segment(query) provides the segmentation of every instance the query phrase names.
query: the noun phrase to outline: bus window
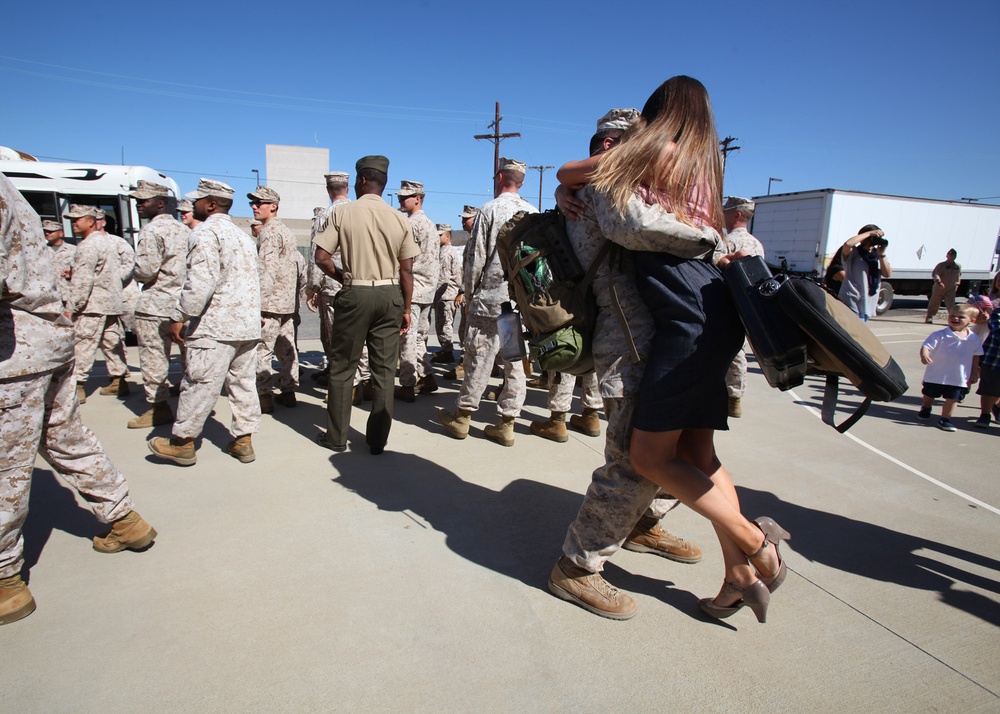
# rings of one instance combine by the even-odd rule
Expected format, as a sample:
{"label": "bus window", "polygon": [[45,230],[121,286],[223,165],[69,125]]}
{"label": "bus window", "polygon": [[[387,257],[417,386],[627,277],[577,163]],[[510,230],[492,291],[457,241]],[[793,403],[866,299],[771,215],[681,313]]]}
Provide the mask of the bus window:
{"label": "bus window", "polygon": [[59,215],[57,209],[58,202],[56,194],[52,192],[40,191],[24,191],[22,194],[42,220],[43,219],[59,220]]}

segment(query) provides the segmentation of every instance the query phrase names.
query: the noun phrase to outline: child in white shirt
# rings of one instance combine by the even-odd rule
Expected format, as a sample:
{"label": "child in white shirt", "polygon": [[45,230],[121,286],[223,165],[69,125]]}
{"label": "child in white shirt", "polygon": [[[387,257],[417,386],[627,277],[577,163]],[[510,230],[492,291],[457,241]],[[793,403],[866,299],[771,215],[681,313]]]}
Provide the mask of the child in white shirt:
{"label": "child in white shirt", "polygon": [[955,406],[968,392],[968,387],[979,379],[979,358],[984,353],[982,339],[969,329],[969,325],[977,318],[979,311],[974,305],[960,304],[953,307],[949,312],[948,327],[933,333],[925,340],[920,349],[921,362],[926,366],[923,382],[923,405],[918,414],[919,419],[929,419],[934,398],[943,397],[945,401],[937,427],[950,433],[958,430],[950,420]]}

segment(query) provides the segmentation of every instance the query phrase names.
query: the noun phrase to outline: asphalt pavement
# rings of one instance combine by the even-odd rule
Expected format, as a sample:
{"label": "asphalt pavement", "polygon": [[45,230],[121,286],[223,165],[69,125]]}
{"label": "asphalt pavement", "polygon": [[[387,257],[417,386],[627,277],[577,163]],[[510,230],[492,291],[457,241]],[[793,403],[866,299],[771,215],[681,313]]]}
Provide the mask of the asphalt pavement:
{"label": "asphalt pavement", "polygon": [[[496,420],[496,405],[484,401],[466,441],[450,440],[436,423],[437,407],[453,408],[458,384],[439,377],[440,391],[397,406],[386,454],[373,458],[363,444],[367,405],[355,409],[348,453],[332,454],[311,441],[324,422],[323,392],[305,375],[297,409],[276,408],[253,438],[258,460],[245,466],[225,454],[230,413],[224,397],[202,436],[196,465],[187,469],[152,460],[144,440],[170,430],[127,431],[126,420],[144,409],[134,348],[129,353],[134,393],[124,400],[94,394],[82,408],[85,419],[129,480],[138,509],[161,534],[148,552],[105,555],[91,550],[90,537],[103,530],[85,503],[38,461],[25,534],[28,578],[39,609],[27,619],[1,628],[3,708],[21,712],[210,712],[443,711],[1000,712],[1000,423],[979,431],[975,395],[957,408],[955,434],[916,419],[920,387],[919,344],[936,327],[923,324],[921,307],[905,302],[870,324],[905,370],[911,389],[894,404],[878,404],[844,436],[817,418],[823,383],[815,377],[788,393],[770,389],[753,363],[743,416],[716,437],[718,453],[738,484],[744,514],[771,516],[793,534],[782,550],[791,571],[761,626],[747,609],[722,622],[702,617],[696,601],[719,591],[722,561],[710,524],[682,506],[666,516],[664,527],[703,546],[704,560],[691,566],[621,550],[604,571],[609,582],[635,596],[639,613],[627,623],[602,619],[550,595],[545,584],[602,450],[602,439],[575,434],[563,445],[532,436],[528,421],[547,416],[544,391],[531,390],[511,449],[484,440],[481,427]],[[307,315],[300,332],[303,365],[317,365],[321,354],[313,317]],[[845,404],[857,403],[857,393],[846,388]],[[103,380],[99,362],[90,389]]]}

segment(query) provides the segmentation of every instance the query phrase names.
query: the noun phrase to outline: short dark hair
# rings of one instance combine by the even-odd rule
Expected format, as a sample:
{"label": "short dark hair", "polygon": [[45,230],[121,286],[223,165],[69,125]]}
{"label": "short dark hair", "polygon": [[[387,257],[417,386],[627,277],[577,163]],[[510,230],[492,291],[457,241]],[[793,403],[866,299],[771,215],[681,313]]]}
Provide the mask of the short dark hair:
{"label": "short dark hair", "polygon": [[384,189],[388,181],[387,174],[379,169],[365,167],[358,170],[357,174],[358,178],[364,178],[367,182],[375,184]]}
{"label": "short dark hair", "polygon": [[624,130],[615,128],[609,128],[600,130],[592,136],[590,141],[589,152],[591,156],[601,150],[605,138],[610,137],[619,138],[624,132]]}

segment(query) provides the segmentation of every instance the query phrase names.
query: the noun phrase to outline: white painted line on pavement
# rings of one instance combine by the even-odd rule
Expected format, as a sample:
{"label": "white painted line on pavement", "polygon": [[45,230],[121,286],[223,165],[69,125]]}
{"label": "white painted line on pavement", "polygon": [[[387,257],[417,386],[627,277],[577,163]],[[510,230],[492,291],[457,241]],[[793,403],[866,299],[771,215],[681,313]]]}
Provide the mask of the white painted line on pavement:
{"label": "white painted line on pavement", "polygon": [[[863,447],[917,476],[978,506],[1000,515],[1000,509],[975,498],[916,469],[852,435],[848,433],[844,435]],[[822,420],[821,412],[806,404],[793,390],[787,391],[796,401],[801,406],[818,418]]]}
{"label": "white painted line on pavement", "polygon": [[882,341],[882,344],[886,345],[887,344],[892,344],[915,343],[921,343],[926,340],[917,339],[915,340],[908,340],[886,341]]}

